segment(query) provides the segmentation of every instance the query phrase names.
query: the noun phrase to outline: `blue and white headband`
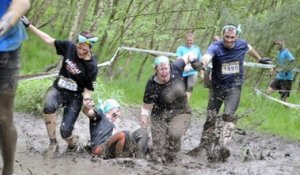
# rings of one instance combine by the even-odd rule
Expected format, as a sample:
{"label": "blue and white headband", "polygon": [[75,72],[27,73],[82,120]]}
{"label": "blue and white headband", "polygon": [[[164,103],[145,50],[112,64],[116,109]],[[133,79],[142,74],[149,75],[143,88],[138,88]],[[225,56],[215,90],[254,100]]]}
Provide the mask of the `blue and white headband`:
{"label": "blue and white headband", "polygon": [[98,110],[100,110],[104,113],[108,113],[111,109],[118,108],[120,107],[120,104],[114,99],[107,99],[107,100],[103,102],[101,98],[99,98],[98,101]]}
{"label": "blue and white headband", "polygon": [[85,36],[78,34],[78,43],[84,43],[93,44],[98,41],[98,37],[88,38],[85,37]]}
{"label": "blue and white headband", "polygon": [[154,63],[153,63],[155,67],[161,64],[169,64],[169,58],[165,56],[159,56],[155,58]]}
{"label": "blue and white headband", "polygon": [[237,35],[238,35],[242,32],[240,24],[237,26],[237,27],[233,25],[225,25],[222,30],[223,32],[227,29],[230,28],[232,28],[237,31]]}

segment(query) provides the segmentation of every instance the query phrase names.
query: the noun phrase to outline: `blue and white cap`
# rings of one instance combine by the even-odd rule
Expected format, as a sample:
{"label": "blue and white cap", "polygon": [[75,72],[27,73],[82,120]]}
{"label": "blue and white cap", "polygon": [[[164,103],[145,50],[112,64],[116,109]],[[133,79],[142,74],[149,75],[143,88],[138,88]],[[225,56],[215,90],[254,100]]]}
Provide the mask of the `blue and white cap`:
{"label": "blue and white cap", "polygon": [[108,99],[102,103],[102,100],[100,99],[98,100],[99,104],[98,108],[101,110],[102,110],[103,113],[106,113],[110,111],[112,109],[121,107],[120,106],[120,104],[114,99]]}
{"label": "blue and white cap", "polygon": [[155,58],[154,63],[153,63],[155,67],[161,64],[169,64],[170,62],[169,63],[169,58],[165,56],[159,56]]}
{"label": "blue and white cap", "polygon": [[93,35],[88,32],[83,31],[83,33],[82,31],[79,35],[78,33],[78,37],[77,39],[78,43],[87,43],[91,45],[97,42],[98,41],[98,37],[91,36]]}

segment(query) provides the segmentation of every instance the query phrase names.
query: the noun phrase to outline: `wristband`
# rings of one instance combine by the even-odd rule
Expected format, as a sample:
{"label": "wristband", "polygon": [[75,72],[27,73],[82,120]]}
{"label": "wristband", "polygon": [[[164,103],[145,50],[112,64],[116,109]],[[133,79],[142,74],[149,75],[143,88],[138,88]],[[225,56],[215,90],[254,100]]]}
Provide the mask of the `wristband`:
{"label": "wristband", "polygon": [[142,107],[141,110],[141,115],[148,117],[150,116],[150,111]]}

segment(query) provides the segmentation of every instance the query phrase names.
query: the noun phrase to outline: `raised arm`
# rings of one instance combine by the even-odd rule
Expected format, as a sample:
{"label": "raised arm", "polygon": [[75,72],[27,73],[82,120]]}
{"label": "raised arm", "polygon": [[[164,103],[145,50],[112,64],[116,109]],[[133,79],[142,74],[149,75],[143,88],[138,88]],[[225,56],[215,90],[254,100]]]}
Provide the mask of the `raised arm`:
{"label": "raised arm", "polygon": [[258,61],[262,60],[261,59],[261,56],[259,55],[255,49],[254,50],[252,46],[248,44],[249,49],[248,54],[252,57],[256,59]]}
{"label": "raised arm", "polygon": [[22,17],[22,21],[27,28],[33,33],[37,36],[43,41],[50,46],[53,46],[54,48],[54,43],[55,39],[50,36],[46,33],[40,30],[36,27],[32,25],[28,19],[24,16]]}
{"label": "raised arm", "polygon": [[191,63],[192,68],[198,71],[200,71],[204,69],[203,67],[203,63],[202,62],[198,60],[197,56],[194,52],[190,52],[188,53],[183,56],[178,59],[180,59],[184,60],[185,64],[187,64]]}
{"label": "raised arm", "polygon": [[6,32],[9,28],[15,25],[24,14],[28,11],[30,7],[30,3],[29,0],[13,0],[10,5],[9,9],[7,11],[2,17],[0,20],[0,36]]}

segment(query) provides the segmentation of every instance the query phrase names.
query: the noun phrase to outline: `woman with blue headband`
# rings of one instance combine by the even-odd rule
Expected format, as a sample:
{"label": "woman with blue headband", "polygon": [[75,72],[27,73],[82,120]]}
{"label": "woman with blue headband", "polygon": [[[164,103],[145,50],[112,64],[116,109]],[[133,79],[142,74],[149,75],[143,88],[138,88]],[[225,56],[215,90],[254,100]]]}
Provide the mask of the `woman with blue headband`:
{"label": "woman with blue headband", "polygon": [[181,143],[181,138],[189,126],[191,120],[190,109],[188,108],[186,88],[182,75],[185,66],[190,62],[194,69],[199,71],[202,67],[197,57],[192,51],[179,58],[174,62],[170,64],[168,57],[164,56],[157,56],[154,61],[155,73],[148,81],[146,85],[143,101],[144,103],[141,112],[140,118],[142,127],[146,128],[150,125],[153,144],[151,150],[151,155],[154,161],[165,163],[169,163],[173,161],[180,149]]}
{"label": "woman with blue headband", "polygon": [[45,103],[43,111],[44,112],[43,116],[50,141],[49,152],[56,152],[58,148],[56,134],[56,112],[60,107],[64,107],[62,121],[60,127],[60,133],[62,137],[67,143],[68,150],[72,151],[76,150],[78,143],[78,137],[72,133],[74,128],[74,125],[77,119],[83,105],[90,108],[87,102],[91,98],[98,71],[96,58],[91,51],[92,45],[99,39],[87,32],[82,32],[78,35],[77,44],[67,40],[57,40],[32,25],[26,17],[23,17],[22,20],[24,25],[34,34],[47,44],[56,49],[57,54],[63,56],[62,65],[58,74],[53,84],[48,90],[45,99]]}
{"label": "woman with blue headband", "polygon": [[[90,134],[91,140],[90,145],[87,146],[91,148],[91,153],[93,157],[100,156],[106,158],[131,157],[137,156],[137,158],[145,158],[148,146],[148,142],[149,138],[146,130],[142,129],[138,129],[131,134],[129,131],[121,131],[117,132],[114,123],[119,116],[121,115],[119,103],[113,99],[109,99],[102,103],[102,100],[99,101],[99,105],[93,109],[90,109],[86,107],[83,108],[83,112],[90,120]],[[93,99],[89,101],[89,106],[94,106]]]}

